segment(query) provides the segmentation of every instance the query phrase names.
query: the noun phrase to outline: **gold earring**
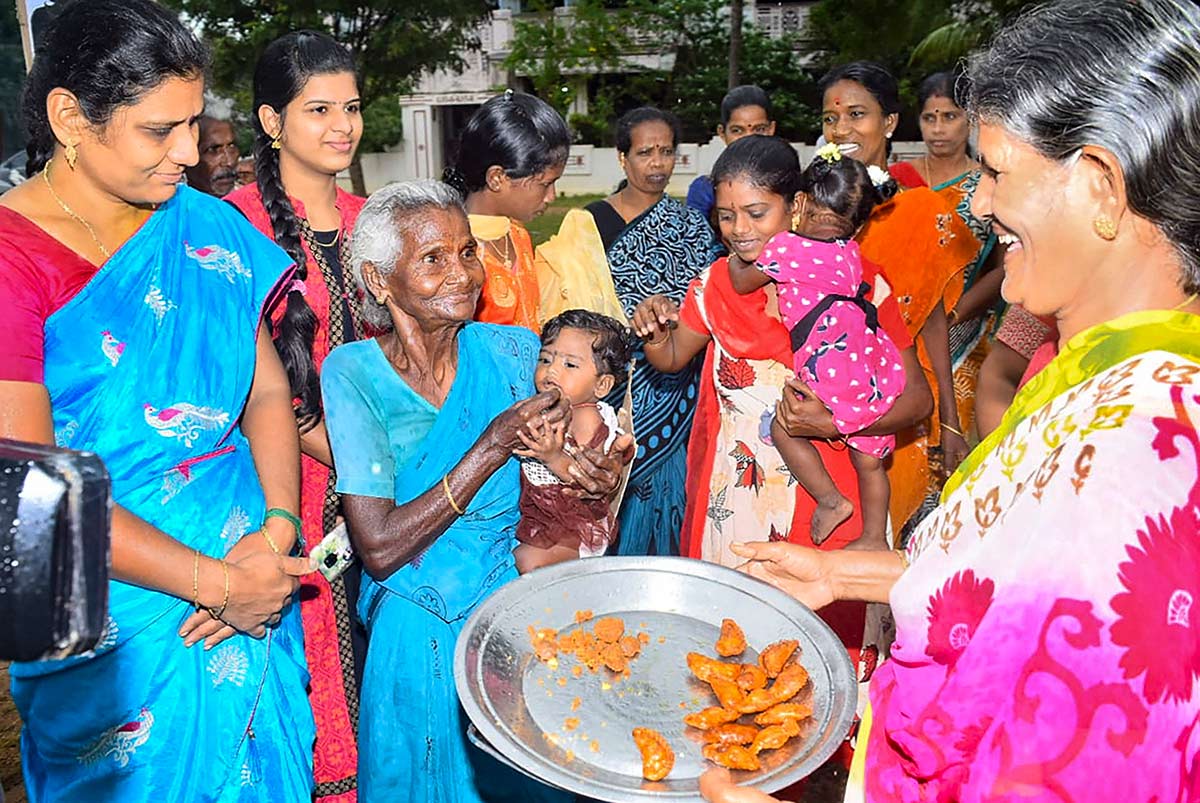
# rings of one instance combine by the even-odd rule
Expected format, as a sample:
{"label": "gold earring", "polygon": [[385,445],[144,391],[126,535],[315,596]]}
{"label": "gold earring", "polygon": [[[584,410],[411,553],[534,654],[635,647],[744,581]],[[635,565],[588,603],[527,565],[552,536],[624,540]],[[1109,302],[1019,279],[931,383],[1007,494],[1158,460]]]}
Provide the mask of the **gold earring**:
{"label": "gold earring", "polygon": [[801,216],[799,212],[793,214],[791,222],[793,223],[791,227],[794,232],[800,229]]}
{"label": "gold earring", "polygon": [[386,304],[387,298],[385,295],[380,295],[375,297],[378,304],[382,306]]}
{"label": "gold earring", "polygon": [[272,139],[271,146],[272,149],[279,150],[281,147],[281,139],[278,137]]}
{"label": "gold earring", "polygon": [[1103,239],[1107,241],[1111,241],[1115,239],[1117,235],[1117,227],[1113,220],[1106,215],[1102,214],[1093,219],[1093,227],[1096,233]]}
{"label": "gold earring", "polygon": [[73,170],[76,165],[78,157],[78,151],[76,145],[72,143],[65,144],[64,153],[64,157],[69,167]]}

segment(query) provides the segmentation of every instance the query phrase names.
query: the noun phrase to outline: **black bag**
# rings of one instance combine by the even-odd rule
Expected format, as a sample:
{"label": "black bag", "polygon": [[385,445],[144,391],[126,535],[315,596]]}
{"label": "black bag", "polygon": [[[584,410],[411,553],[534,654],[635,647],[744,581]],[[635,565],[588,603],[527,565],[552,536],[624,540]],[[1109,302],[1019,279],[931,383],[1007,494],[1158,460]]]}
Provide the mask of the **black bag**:
{"label": "black bag", "polygon": [[0,438],[0,659],[24,661],[64,657],[92,649],[101,637],[107,617],[111,504],[111,485],[106,468],[96,455]]}

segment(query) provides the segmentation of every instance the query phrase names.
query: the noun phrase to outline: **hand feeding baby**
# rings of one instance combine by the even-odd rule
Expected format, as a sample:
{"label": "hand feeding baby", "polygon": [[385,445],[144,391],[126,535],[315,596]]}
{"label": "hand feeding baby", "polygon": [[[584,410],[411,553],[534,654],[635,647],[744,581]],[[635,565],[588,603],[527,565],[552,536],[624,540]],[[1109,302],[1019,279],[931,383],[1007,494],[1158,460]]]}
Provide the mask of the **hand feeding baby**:
{"label": "hand feeding baby", "polygon": [[521,459],[522,477],[515,559],[520,573],[567,560],[602,555],[617,535],[618,524],[608,499],[588,499],[571,492],[573,452],[581,446],[607,451],[621,433],[614,408],[600,400],[612,390],[631,360],[631,337],[626,327],[607,316],[579,309],[565,311],[544,324],[534,381],[538,392],[556,389],[570,401],[572,411],[568,425],[533,423],[531,435],[519,434],[525,447],[514,452]]}

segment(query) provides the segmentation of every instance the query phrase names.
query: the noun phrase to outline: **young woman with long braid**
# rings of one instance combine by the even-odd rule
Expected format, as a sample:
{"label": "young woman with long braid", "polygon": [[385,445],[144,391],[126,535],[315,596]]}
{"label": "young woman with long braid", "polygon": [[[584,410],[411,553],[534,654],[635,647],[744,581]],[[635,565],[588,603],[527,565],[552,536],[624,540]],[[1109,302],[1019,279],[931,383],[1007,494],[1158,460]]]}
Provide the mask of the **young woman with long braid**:
{"label": "young woman with long braid", "polygon": [[[299,524],[305,546],[311,550],[337,523],[340,505],[323,418],[318,371],[330,349],[363,336],[359,301],[342,269],[348,262],[349,236],[364,200],[338,189],[335,176],[350,165],[363,129],[355,65],[348,51],[325,34],[299,30],[269,43],[257,64],[254,77],[256,181],[227,197],[261,230],[292,256],[298,267],[284,303],[277,306],[271,318],[273,339],[290,380],[302,451],[302,482]],[[365,652],[365,636],[355,620],[359,576],[353,568],[331,583],[319,575],[305,581],[300,593],[307,663],[312,677],[309,694],[317,725],[314,761],[317,800],[329,803],[356,801],[358,681]]]}

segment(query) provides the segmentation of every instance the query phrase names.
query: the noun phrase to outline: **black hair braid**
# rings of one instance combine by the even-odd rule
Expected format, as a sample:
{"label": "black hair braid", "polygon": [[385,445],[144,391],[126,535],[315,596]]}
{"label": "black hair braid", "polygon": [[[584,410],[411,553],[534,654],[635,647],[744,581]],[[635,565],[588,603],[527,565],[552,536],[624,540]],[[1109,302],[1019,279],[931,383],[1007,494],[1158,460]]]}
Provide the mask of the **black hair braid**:
{"label": "black hair braid", "polygon": [[[319,423],[322,413],[319,377],[312,358],[313,346],[319,321],[300,289],[288,291],[284,314],[274,332],[274,342],[286,371],[293,396],[298,400],[294,411],[301,429],[305,430]],[[292,258],[296,265],[295,278],[302,281],[307,278],[307,255],[302,244],[298,217],[283,187],[279,169],[279,152],[271,146],[271,138],[261,133],[256,139],[255,154],[256,179],[263,203],[271,222],[274,241]]]}

